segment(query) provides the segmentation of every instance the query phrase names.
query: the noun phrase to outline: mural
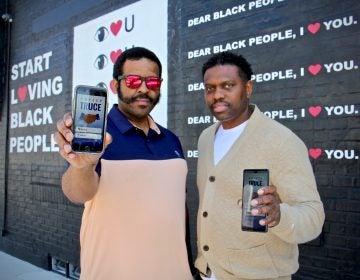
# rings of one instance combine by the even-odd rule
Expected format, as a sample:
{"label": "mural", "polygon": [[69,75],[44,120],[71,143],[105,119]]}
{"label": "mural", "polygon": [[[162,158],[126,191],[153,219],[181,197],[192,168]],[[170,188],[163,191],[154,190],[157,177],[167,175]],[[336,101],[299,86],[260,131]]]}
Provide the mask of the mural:
{"label": "mural", "polygon": [[[133,4],[104,15],[100,17],[75,27],[74,32],[73,67],[73,89],[77,85],[96,85],[108,88],[110,109],[114,103],[118,104],[116,90],[112,84],[112,79],[113,65],[120,54],[125,50],[134,46],[140,46],[148,48],[158,55],[163,67],[163,77],[164,81],[161,92],[161,101],[152,112],[153,117],[160,125],[167,126],[167,27],[167,1],[162,1],[153,6],[153,1],[140,1]],[[156,21],[148,17],[147,14],[157,14]]]}
{"label": "mural", "polygon": [[[44,53],[17,63],[13,64],[11,68],[11,90],[10,94],[11,102],[10,127],[11,131],[10,144],[9,148],[11,153],[58,152],[58,147],[54,141],[53,134],[43,134],[41,127],[54,124],[53,117],[53,105],[43,106],[47,103],[49,103],[52,97],[63,94],[63,79],[61,75],[54,76],[49,73],[46,78],[38,78],[40,72],[47,72],[52,66],[52,60],[53,52],[49,51]],[[27,127],[31,128],[32,133],[22,134],[23,128]]]}
{"label": "mural", "polygon": [[[293,279],[340,279],[359,279],[358,255],[360,204],[360,146],[359,140],[360,82],[359,75],[360,53],[360,0],[317,0],[311,1],[291,0],[157,1],[146,0],[102,1],[45,1],[34,4],[31,0],[11,1],[13,21],[11,27],[12,36],[9,76],[10,88],[2,103],[0,126],[0,149],[1,156],[0,165],[0,220],[4,236],[0,240],[0,249],[46,268],[50,255],[77,268],[79,257],[78,237],[82,206],[73,205],[63,196],[60,186],[60,177],[67,165],[58,154],[58,148],[53,139],[56,122],[66,112],[71,110],[72,93],[77,85],[100,85],[108,90],[110,106],[118,100],[111,82],[114,61],[126,49],[135,46],[143,46],[155,51],[163,65],[162,98],[152,113],[156,121],[174,131],[181,139],[189,168],[187,187],[192,253],[196,252],[196,231],[197,193],[196,187],[197,139],[203,129],[216,122],[204,102],[201,66],[211,55],[224,51],[232,51],[244,55],[253,67],[254,92],[251,98],[267,116],[284,124],[302,138],[307,146],[321,197],[325,205],[326,219],[322,234],[315,241],[300,246],[300,269]],[[9,111],[5,109],[8,101]]]}

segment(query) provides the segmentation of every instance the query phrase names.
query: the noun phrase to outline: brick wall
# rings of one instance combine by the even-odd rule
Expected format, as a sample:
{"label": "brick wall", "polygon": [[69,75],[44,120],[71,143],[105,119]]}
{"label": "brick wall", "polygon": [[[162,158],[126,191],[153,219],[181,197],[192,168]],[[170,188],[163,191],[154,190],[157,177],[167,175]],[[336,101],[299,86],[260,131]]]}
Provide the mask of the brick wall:
{"label": "brick wall", "polygon": [[[320,193],[326,209],[326,221],[321,235],[316,240],[300,246],[300,269],[293,279],[356,279],[360,278],[359,260],[360,229],[359,136],[360,129],[359,116],[360,105],[359,92],[359,39],[360,1],[317,0],[309,2],[297,0],[259,1],[178,1],[168,0],[168,126],[181,138],[189,165],[188,198],[193,255],[196,250],[196,218],[197,204],[196,177],[197,138],[202,130],[214,121],[203,102],[200,65],[213,53],[226,48],[242,54],[251,62],[257,75],[253,100],[267,114],[278,120],[296,132],[308,146]],[[82,208],[67,201],[60,189],[60,177],[66,167],[51,140],[56,121],[71,105],[73,27],[130,4],[135,1],[43,1],[17,0],[10,3],[10,12],[14,19],[12,26],[11,66],[20,66],[28,60],[42,59],[43,71],[27,71],[11,80],[9,98],[11,102],[10,113],[16,114],[10,122],[13,150],[9,155],[7,171],[4,162],[6,133],[0,133],[0,225],[5,234],[0,239],[0,249],[42,267],[47,267],[48,254],[77,265],[79,261],[79,241],[78,237]],[[35,110],[45,118],[37,125],[26,120],[27,111],[34,115]],[[3,103],[0,130],[6,131],[5,108]],[[25,85],[32,87],[32,94],[17,91]],[[49,83],[51,90],[46,93],[45,88]]]}
{"label": "brick wall", "polygon": [[[195,189],[196,145],[198,135],[212,120],[204,103],[200,84],[202,80],[200,69],[203,62],[220,49],[228,49],[242,54],[252,63],[254,72],[257,76],[252,100],[267,114],[289,127],[301,137],[308,146],[320,193],[326,209],[326,221],[322,233],[316,240],[300,246],[300,269],[293,279],[356,279],[360,277],[360,271],[356,265],[359,261],[359,180],[359,68],[359,22],[360,4],[354,1],[310,1],[210,1],[181,1],[181,3],[171,4],[169,9],[172,13],[169,25],[171,31],[170,50],[173,60],[169,69],[171,83],[170,94],[170,122],[176,133],[181,136],[185,151],[187,153],[190,171],[188,200],[191,206],[191,226],[195,230],[197,203],[197,198]],[[321,67],[320,72],[315,73],[316,67]],[[322,152],[318,158],[316,152]],[[291,74],[286,78],[286,71]]]}

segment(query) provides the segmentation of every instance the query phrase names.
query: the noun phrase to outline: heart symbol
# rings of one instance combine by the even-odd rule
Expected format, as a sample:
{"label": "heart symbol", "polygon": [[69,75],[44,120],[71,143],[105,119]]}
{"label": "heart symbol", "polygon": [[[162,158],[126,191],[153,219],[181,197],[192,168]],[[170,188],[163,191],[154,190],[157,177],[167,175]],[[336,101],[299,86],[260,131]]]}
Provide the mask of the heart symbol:
{"label": "heart symbol", "polygon": [[311,148],[309,151],[310,156],[315,159],[317,159],[322,154],[322,150],[319,148]]}
{"label": "heart symbol", "polygon": [[121,55],[122,51],[121,49],[120,49],[116,51],[112,51],[110,54],[111,61],[114,63],[116,62],[117,58]]}
{"label": "heart symbol", "polygon": [[110,26],[110,29],[114,36],[118,36],[117,35],[120,30],[122,26],[122,22],[123,21],[119,20],[116,22],[112,22]]}
{"label": "heart symbol", "polygon": [[28,89],[26,85],[24,86],[23,86],[19,88],[18,87],[17,94],[19,99],[22,103],[24,101],[27,95]]}
{"label": "heart symbol", "polygon": [[320,23],[316,23],[312,24],[309,24],[307,28],[312,34],[313,34],[317,33],[320,28]]}
{"label": "heart symbol", "polygon": [[310,114],[314,117],[315,117],[320,113],[322,109],[321,106],[311,106],[309,109]]}
{"label": "heart symbol", "polygon": [[115,86],[116,81],[115,80],[111,80],[109,84],[110,86],[110,88],[113,93],[113,94],[117,94],[116,85]]}
{"label": "heart symbol", "polygon": [[310,65],[308,68],[308,70],[311,74],[316,75],[318,74],[321,69],[321,65],[319,64],[315,64],[317,65]]}

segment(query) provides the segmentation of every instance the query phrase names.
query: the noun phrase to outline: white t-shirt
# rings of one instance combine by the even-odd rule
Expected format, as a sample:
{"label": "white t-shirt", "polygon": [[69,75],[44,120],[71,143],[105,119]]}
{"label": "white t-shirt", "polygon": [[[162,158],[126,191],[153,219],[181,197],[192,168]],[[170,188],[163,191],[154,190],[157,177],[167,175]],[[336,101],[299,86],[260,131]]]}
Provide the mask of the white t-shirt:
{"label": "white t-shirt", "polygon": [[[240,137],[246,126],[248,122],[249,121],[246,121],[241,124],[233,128],[229,129],[224,129],[221,125],[218,129],[215,136],[214,147],[214,164],[216,165],[226,154],[230,149],[236,140]],[[212,271],[210,278],[205,277],[201,276],[203,280],[217,280],[215,275]]]}
{"label": "white t-shirt", "polygon": [[241,124],[233,128],[229,129],[223,129],[222,125],[219,127],[217,131],[215,136],[214,149],[214,164],[216,165],[225,155],[230,149],[233,144],[240,136],[244,130],[248,122],[249,121],[246,121]]}
{"label": "white t-shirt", "polygon": [[204,280],[217,280],[213,272],[210,277],[211,278],[206,277],[201,275],[201,278]]}

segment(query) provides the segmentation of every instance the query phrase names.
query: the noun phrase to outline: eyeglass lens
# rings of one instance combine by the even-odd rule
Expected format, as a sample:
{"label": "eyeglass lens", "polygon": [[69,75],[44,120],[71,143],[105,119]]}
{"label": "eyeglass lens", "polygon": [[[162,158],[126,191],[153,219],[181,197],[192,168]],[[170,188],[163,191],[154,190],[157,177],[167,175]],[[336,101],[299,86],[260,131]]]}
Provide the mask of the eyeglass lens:
{"label": "eyeglass lens", "polygon": [[126,86],[130,88],[135,89],[140,87],[143,80],[144,81],[145,79],[146,86],[150,89],[154,90],[158,90],[160,87],[162,82],[160,78],[154,77],[144,77],[133,75],[128,75],[130,76],[126,76],[125,79]]}

